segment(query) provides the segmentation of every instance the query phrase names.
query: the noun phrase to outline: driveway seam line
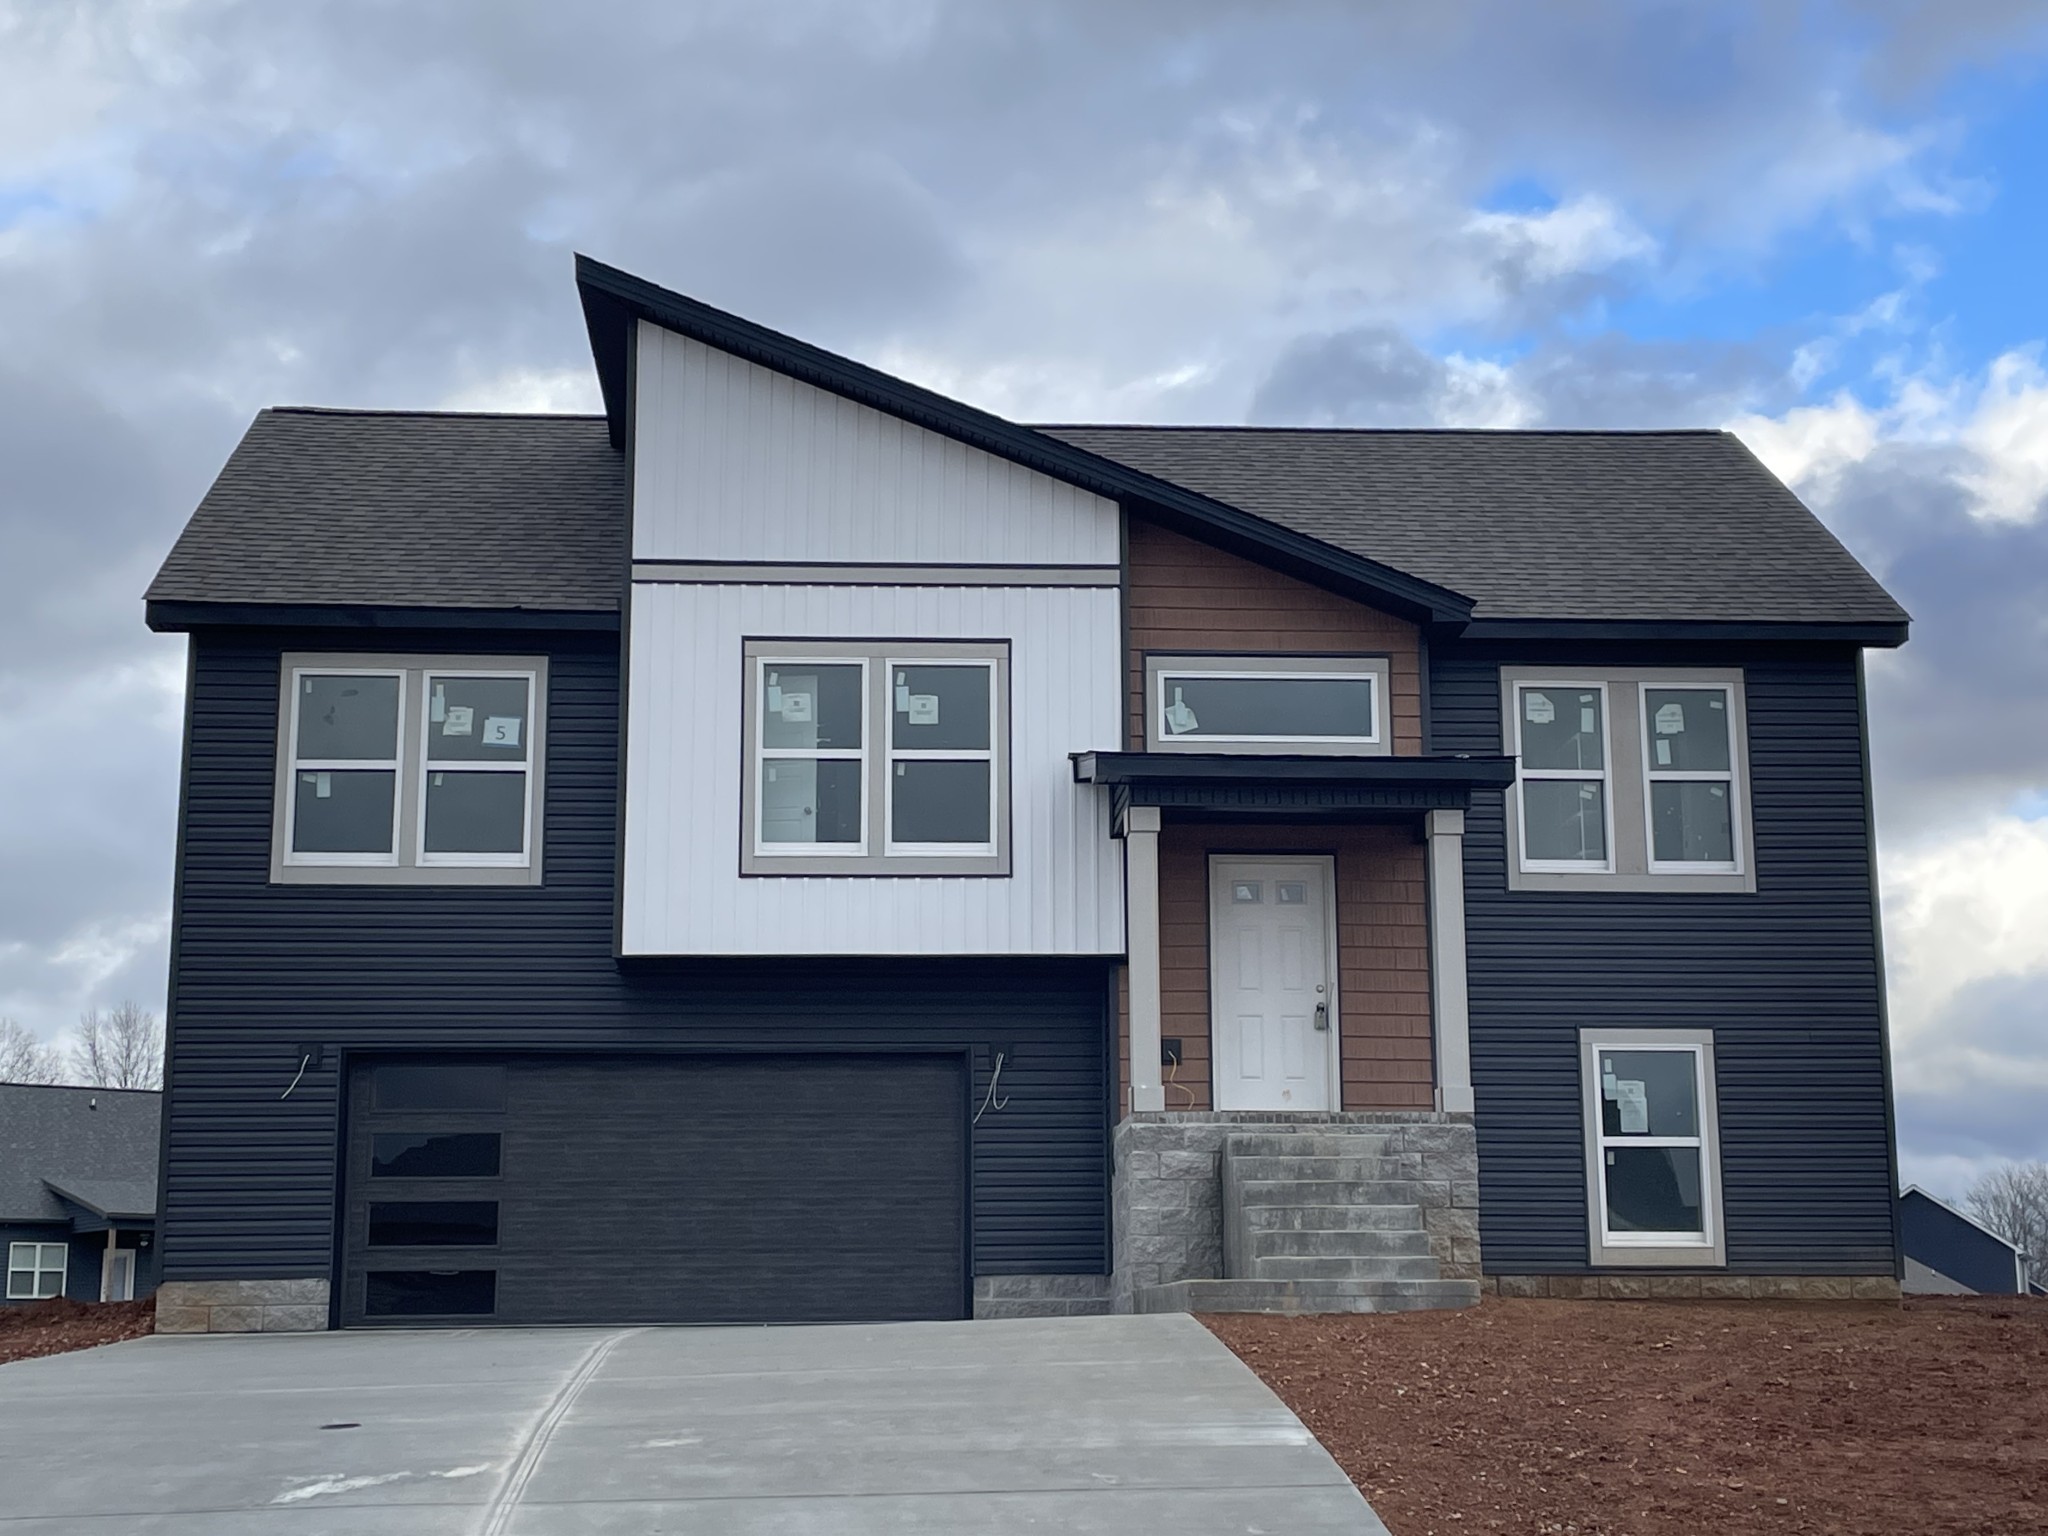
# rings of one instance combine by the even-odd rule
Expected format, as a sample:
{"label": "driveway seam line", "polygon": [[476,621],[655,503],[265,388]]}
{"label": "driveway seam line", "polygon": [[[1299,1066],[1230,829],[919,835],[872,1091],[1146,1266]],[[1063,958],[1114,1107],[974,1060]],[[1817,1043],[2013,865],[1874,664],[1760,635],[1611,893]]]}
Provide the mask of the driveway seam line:
{"label": "driveway seam line", "polygon": [[578,1398],[618,1344],[644,1330],[628,1328],[595,1343],[553,1397],[528,1434],[491,1503],[485,1508],[479,1536],[503,1536],[554,1434]]}

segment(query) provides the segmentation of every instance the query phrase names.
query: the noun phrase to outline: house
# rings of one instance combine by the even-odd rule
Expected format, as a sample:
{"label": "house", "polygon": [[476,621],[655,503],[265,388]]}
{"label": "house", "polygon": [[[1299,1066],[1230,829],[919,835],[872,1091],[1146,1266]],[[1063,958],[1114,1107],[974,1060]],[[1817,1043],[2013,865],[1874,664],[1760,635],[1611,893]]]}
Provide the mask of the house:
{"label": "house", "polygon": [[153,1091],[0,1083],[0,1248],[6,1252],[5,1303],[14,1304],[60,1296],[79,1301],[123,1301],[148,1296],[156,1289],[158,1249],[156,1243],[160,1095]]}
{"label": "house", "polygon": [[1721,432],[1370,432],[1017,425],[586,259],[576,273],[605,412],[596,417],[275,408],[256,417],[149,588],[148,623],[190,637],[171,984],[163,1328],[315,1327],[455,1320],[558,1323],[883,1319],[1184,1307],[1349,1309],[1470,1303],[1484,1288],[1555,1294],[1896,1294],[1895,1186],[1861,652],[1904,642],[1907,615],[1739,441]]}
{"label": "house", "polygon": [[1903,1268],[1902,1288],[1908,1294],[2029,1294],[2029,1254],[1976,1220],[1916,1186],[1910,1186],[1898,1197]]}

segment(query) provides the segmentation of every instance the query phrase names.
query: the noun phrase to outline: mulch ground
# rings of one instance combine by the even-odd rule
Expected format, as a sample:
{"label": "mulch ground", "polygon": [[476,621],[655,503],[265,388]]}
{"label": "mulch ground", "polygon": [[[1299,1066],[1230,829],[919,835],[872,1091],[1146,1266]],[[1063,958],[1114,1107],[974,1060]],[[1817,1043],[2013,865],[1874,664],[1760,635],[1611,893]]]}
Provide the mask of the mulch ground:
{"label": "mulch ground", "polygon": [[1898,1304],[1649,1303],[1489,1300],[1472,1311],[1303,1318],[1209,1316],[1201,1319],[1255,1370],[1325,1444],[1396,1536],[1722,1536],[1751,1532],[1837,1536],[1999,1536],[2048,1531],[2048,1299],[1927,1297]]}
{"label": "mulch ground", "polygon": [[154,1331],[155,1300],[89,1304],[58,1298],[16,1306],[0,1306],[0,1363],[62,1353],[144,1336]]}

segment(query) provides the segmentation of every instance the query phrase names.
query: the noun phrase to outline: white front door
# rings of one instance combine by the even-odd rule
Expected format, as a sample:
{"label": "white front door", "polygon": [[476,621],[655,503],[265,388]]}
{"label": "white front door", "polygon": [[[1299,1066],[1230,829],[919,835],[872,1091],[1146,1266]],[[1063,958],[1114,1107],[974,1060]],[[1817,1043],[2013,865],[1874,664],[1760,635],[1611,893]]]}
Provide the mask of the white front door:
{"label": "white front door", "polygon": [[126,1301],[133,1300],[134,1250],[113,1249],[106,1252],[103,1261],[103,1299],[107,1301]]}
{"label": "white front door", "polygon": [[1340,1107],[1336,1099],[1336,1006],[1331,928],[1333,861],[1327,857],[1248,858],[1216,856],[1210,860],[1211,928],[1212,1073],[1215,1108],[1226,1110],[1327,1110]]}

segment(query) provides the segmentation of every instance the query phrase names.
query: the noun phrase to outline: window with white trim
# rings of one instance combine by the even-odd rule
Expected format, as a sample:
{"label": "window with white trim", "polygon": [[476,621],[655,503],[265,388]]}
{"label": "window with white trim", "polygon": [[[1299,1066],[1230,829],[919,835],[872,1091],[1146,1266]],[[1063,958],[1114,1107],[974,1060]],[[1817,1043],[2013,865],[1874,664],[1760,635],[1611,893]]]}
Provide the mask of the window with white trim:
{"label": "window with white trim", "polygon": [[744,720],[748,752],[743,792],[742,873],[751,875],[882,874],[1007,874],[1007,645],[1000,642],[897,642],[749,640]]}
{"label": "window with white trim", "polygon": [[1584,1030],[1581,1035],[1587,1147],[1590,1261],[1609,1265],[1719,1264],[1723,1262],[1712,1033],[1688,1030]]}
{"label": "window with white trim", "polygon": [[9,1246],[6,1295],[9,1300],[46,1299],[63,1294],[68,1258],[68,1246],[62,1243],[13,1242]]}
{"label": "window with white trim", "polygon": [[1386,721],[1388,662],[1384,656],[1236,655],[1146,656],[1147,740],[1148,750],[1252,754],[1385,755],[1392,741]]}
{"label": "window with white trim", "polygon": [[540,658],[307,656],[284,658],[280,715],[279,776],[271,878],[285,883],[537,883],[539,815],[546,666]]}
{"label": "window with white trim", "polygon": [[1636,891],[1665,890],[1754,891],[1755,885],[1746,780],[1746,732],[1743,677],[1738,670],[1600,668],[1589,672],[1502,668],[1504,749],[1518,760],[1518,779],[1508,799],[1509,883],[1513,888]]}

